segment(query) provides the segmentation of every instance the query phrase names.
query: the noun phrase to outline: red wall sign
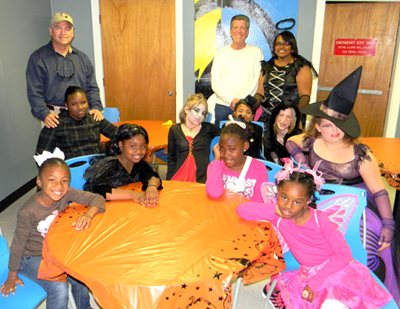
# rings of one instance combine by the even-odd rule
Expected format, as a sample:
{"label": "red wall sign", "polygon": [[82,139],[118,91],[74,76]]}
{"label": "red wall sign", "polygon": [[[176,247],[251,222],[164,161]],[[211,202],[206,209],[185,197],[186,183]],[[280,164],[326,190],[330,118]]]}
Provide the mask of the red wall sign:
{"label": "red wall sign", "polygon": [[373,39],[336,39],[334,49],[334,55],[343,55],[347,56],[351,55],[356,56],[375,56],[376,47],[377,43],[377,38]]}

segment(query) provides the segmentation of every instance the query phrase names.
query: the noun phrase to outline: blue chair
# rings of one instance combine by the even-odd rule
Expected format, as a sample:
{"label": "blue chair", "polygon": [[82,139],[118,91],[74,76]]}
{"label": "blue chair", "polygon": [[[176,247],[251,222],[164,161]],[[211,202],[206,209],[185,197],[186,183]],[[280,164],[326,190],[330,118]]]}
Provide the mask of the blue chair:
{"label": "blue chair", "polygon": [[274,183],[275,183],[275,180],[274,180],[276,173],[282,169],[284,167],[275,163],[268,161],[260,159],[256,159],[261,162],[267,167],[268,171],[268,181]]}
{"label": "blue chair", "polygon": [[[366,193],[364,189],[354,187],[330,184],[325,184],[321,191],[330,194],[318,194],[319,202],[316,209],[327,211],[329,207],[335,204],[335,198],[338,203],[345,203],[347,198],[349,204],[348,211],[349,215],[344,218],[348,223],[346,229],[344,225],[340,225],[338,229],[342,232],[352,252],[353,258],[357,260],[365,266],[367,262],[367,253],[365,249],[366,239],[366,231],[365,208],[367,205]],[[284,253],[284,258],[286,266],[286,271],[298,269],[300,265],[289,250],[288,252]],[[268,309],[268,301],[276,285],[276,279],[271,284],[265,301],[264,308]],[[381,307],[386,309],[393,308],[398,308],[393,299],[383,307]],[[363,242],[361,242],[360,235],[360,221],[362,217],[364,223],[363,238]],[[371,272],[370,273],[382,287],[386,289],[380,280]]]}
{"label": "blue chair", "polygon": [[65,161],[69,167],[70,168],[71,176],[70,186],[74,188],[79,190],[83,190],[83,187],[86,181],[83,177],[83,175],[88,167],[90,166],[89,161],[95,156],[97,155],[94,154],[92,155],[87,155],[69,159]]}
{"label": "blue chair", "polygon": [[163,148],[157,151],[153,152],[153,161],[152,163],[154,166],[156,158],[157,157],[166,162],[168,162],[168,158],[167,154],[163,153],[165,152],[165,148]]}
{"label": "blue chair", "polygon": [[210,123],[212,119],[212,113],[208,112],[206,117],[205,122]]}
{"label": "blue chair", "polygon": [[120,113],[118,108],[116,107],[112,107],[108,108],[104,108],[103,110],[103,114],[106,120],[107,120],[112,123],[119,122],[120,120]]}
{"label": "blue chair", "polygon": [[[6,309],[10,308],[17,308],[32,309],[37,307],[47,296],[47,295],[43,288],[34,282],[19,273],[18,275],[25,285],[23,287],[18,285],[15,291],[15,295],[11,295],[8,297],[0,297],[0,308]],[[5,282],[8,276],[8,272],[9,252],[6,239],[2,236],[0,236],[0,282]]]}
{"label": "blue chair", "polygon": [[211,142],[210,151],[210,162],[214,161],[214,157],[213,148],[217,143],[218,145],[220,137],[218,136],[216,136],[216,138],[215,136]]}

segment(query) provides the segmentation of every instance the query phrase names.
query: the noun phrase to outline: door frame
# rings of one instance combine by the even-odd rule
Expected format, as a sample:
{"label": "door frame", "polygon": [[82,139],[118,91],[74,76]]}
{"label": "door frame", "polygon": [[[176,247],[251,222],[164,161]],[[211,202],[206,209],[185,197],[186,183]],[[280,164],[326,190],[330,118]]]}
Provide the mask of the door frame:
{"label": "door frame", "polygon": [[[383,137],[394,138],[396,134],[397,128],[399,126],[400,98],[400,87],[395,87],[392,85],[400,85],[400,33],[399,31],[400,27],[398,27],[397,38],[393,63],[391,81],[390,80],[392,86],[389,92],[383,133]],[[316,18],[315,22],[313,46],[312,61],[318,71],[319,71],[321,56],[323,31],[326,0],[317,0],[316,7]],[[400,0],[384,1],[386,0],[331,0],[327,2],[400,2]],[[312,90],[311,102],[315,102],[317,93],[318,84],[318,80],[314,80]]]}
{"label": "door frame", "polygon": [[[183,1],[179,0],[175,0],[175,27],[176,43],[175,45],[176,51],[176,117],[175,121],[179,122],[179,113],[184,104],[184,79],[183,74],[184,70],[183,61],[184,61],[183,52]],[[100,95],[104,106],[106,107],[104,82],[99,82],[104,80],[103,57],[101,35],[101,26],[99,21],[100,11],[100,7],[99,0],[90,0],[91,4],[92,16],[93,42],[94,48],[94,66],[96,69],[96,79],[98,82],[100,90]],[[193,90],[194,88],[194,80],[193,82]],[[193,67],[194,69],[194,62]],[[193,77],[194,79],[194,72]]]}

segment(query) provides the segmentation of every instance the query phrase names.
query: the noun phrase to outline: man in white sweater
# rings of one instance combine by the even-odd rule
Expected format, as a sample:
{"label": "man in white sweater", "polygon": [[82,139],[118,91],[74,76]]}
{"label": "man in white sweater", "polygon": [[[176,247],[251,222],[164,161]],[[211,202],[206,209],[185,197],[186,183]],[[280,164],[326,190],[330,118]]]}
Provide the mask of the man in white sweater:
{"label": "man in white sweater", "polygon": [[[256,95],[261,75],[261,68],[260,61],[263,60],[263,54],[260,48],[244,43],[249,33],[250,21],[248,17],[244,15],[237,15],[232,18],[230,26],[230,33],[232,40],[232,44],[218,51],[214,58],[211,73],[211,85],[213,90],[216,95],[215,116],[215,123],[218,127],[221,121],[228,120],[228,117],[234,109],[237,102],[248,95]],[[260,89],[260,94],[257,94],[259,101],[263,96],[263,90]]]}

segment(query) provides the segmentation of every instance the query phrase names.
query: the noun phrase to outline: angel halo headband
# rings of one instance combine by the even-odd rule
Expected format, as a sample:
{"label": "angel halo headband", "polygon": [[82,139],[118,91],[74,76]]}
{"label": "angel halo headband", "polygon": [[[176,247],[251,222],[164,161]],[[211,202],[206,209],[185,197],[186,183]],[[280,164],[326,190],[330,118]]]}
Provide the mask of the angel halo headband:
{"label": "angel halo headband", "polygon": [[59,158],[63,160],[65,160],[65,156],[63,152],[57,147],[56,147],[53,153],[52,153],[48,151],[43,151],[43,153],[41,154],[35,155],[33,156],[38,165],[41,166],[45,160],[52,158]]}
{"label": "angel halo headband", "polygon": [[243,129],[246,129],[246,124],[240,121],[238,121],[234,120],[233,116],[231,115],[228,116],[229,121],[226,122],[226,126],[231,124],[235,124],[239,126]]}
{"label": "angel halo headband", "polygon": [[281,181],[288,180],[290,179],[290,175],[294,172],[305,173],[311,174],[313,176],[314,182],[318,191],[320,191],[322,186],[325,182],[325,181],[322,177],[322,172],[321,172],[317,170],[322,161],[322,160],[318,161],[312,170],[310,169],[302,169],[301,166],[301,162],[299,162],[298,167],[294,167],[294,162],[289,158],[285,158],[281,159],[284,163],[284,165],[283,169],[278,172],[275,176],[275,177],[277,184],[281,182]]}

